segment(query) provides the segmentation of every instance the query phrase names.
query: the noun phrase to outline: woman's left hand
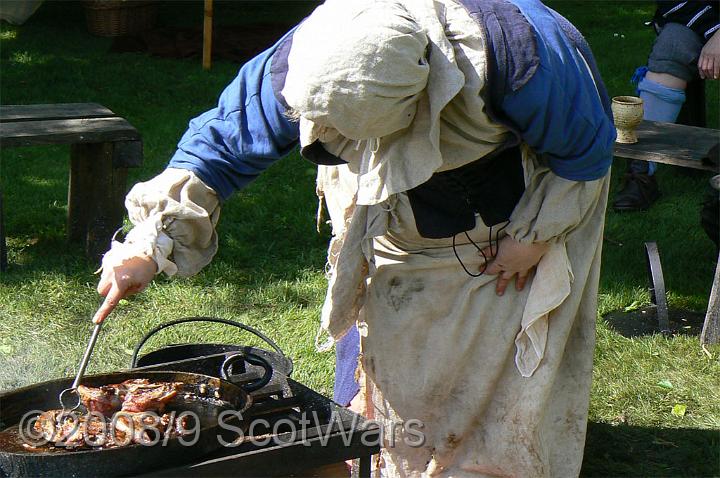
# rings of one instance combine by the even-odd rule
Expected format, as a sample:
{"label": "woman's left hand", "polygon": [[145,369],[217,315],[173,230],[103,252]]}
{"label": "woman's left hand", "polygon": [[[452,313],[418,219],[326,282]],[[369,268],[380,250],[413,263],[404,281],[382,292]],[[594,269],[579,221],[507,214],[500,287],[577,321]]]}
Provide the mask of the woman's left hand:
{"label": "woman's left hand", "polygon": [[511,280],[516,276],[515,286],[518,291],[523,289],[530,274],[548,249],[550,244],[542,242],[525,244],[517,241],[508,236],[500,240],[495,248],[487,247],[482,250],[487,257],[492,257],[485,267],[484,274],[498,275],[496,290],[497,295],[502,296]]}

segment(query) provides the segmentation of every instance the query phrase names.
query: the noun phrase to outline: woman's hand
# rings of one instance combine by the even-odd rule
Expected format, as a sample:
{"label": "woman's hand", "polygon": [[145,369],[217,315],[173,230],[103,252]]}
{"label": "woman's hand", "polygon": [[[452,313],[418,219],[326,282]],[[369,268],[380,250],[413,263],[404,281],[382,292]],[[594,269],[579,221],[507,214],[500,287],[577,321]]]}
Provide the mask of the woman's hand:
{"label": "woman's hand", "polygon": [[538,263],[549,247],[549,243],[534,243],[524,244],[519,242],[507,236],[500,240],[495,248],[487,247],[482,250],[487,257],[494,257],[485,267],[484,274],[498,275],[496,290],[497,295],[502,296],[512,278],[516,276],[515,288],[519,291],[523,289],[532,270]]}
{"label": "woman's hand", "polygon": [[101,323],[114,309],[121,299],[144,290],[153,278],[157,270],[157,264],[153,259],[147,256],[138,256],[123,260],[117,265],[103,264],[103,272],[97,290],[101,296],[105,296],[105,300],[92,319],[95,324]]}
{"label": "woman's hand", "polygon": [[720,30],[717,30],[710,38],[702,49],[700,55],[698,62],[698,66],[699,74],[702,79],[716,79],[720,78]]}

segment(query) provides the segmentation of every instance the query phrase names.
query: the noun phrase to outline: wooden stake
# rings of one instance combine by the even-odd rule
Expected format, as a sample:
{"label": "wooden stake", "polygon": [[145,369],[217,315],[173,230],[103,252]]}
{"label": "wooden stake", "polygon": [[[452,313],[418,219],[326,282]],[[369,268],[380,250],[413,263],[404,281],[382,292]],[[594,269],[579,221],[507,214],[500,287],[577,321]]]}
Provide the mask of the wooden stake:
{"label": "wooden stake", "polygon": [[701,335],[701,344],[705,345],[710,344],[716,344],[720,343],[720,256],[719,256],[714,278],[703,328]]}
{"label": "wooden stake", "polygon": [[204,18],[203,41],[203,56],[202,63],[203,69],[207,70],[211,69],[212,44],[213,16],[213,0],[204,0]]}

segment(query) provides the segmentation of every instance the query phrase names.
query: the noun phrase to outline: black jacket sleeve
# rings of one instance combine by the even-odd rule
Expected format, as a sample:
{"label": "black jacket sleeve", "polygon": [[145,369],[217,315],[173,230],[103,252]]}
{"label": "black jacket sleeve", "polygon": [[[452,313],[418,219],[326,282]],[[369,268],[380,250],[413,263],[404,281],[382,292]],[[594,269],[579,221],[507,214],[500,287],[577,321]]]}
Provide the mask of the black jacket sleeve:
{"label": "black jacket sleeve", "polygon": [[654,19],[655,24],[660,27],[664,26],[667,23],[679,23],[685,25],[690,28],[701,37],[706,42],[720,27],[720,2],[716,0],[678,1],[666,0],[657,0],[657,8]]}

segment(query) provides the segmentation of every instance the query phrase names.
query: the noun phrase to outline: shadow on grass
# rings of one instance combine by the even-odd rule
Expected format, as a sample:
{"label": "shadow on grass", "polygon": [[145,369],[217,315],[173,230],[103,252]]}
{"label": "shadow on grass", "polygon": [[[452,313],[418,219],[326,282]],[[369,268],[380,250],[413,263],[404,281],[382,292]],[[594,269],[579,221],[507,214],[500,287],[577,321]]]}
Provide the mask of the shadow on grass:
{"label": "shadow on grass", "polygon": [[609,424],[589,422],[584,459],[581,475],[585,477],[692,476],[718,476],[720,472],[720,459],[717,451],[720,446],[720,431],[716,430],[681,428],[658,428],[623,425],[614,426]]}
{"label": "shadow on grass", "polygon": [[698,310],[706,305],[717,258],[713,244],[701,226],[701,212],[704,195],[709,186],[710,173],[685,174],[683,169],[661,165],[657,174],[662,196],[648,211],[626,212],[614,212],[611,205],[622,186],[627,162],[616,159],[614,168],[605,229],[603,252],[603,274],[601,280],[601,289],[606,291],[649,287],[645,249],[645,242],[656,242],[659,253],[667,291],[674,296],[671,300],[682,297],[683,302],[673,304]]}
{"label": "shadow on grass", "polygon": [[[645,336],[660,333],[655,307],[652,306],[630,311],[618,310],[610,312],[603,317],[611,329],[624,337],[629,338]],[[668,315],[671,333],[675,335],[682,335],[699,336],[704,322],[705,313],[672,308],[668,310]]]}
{"label": "shadow on grass", "polygon": [[91,260],[85,257],[81,245],[68,242],[64,236],[55,236],[26,240],[14,239],[9,242],[8,261],[7,270],[0,274],[0,283],[7,285],[20,285],[29,281],[41,280],[50,276],[62,275],[67,281],[71,279],[96,282],[98,278],[92,274],[99,266],[99,260]]}

